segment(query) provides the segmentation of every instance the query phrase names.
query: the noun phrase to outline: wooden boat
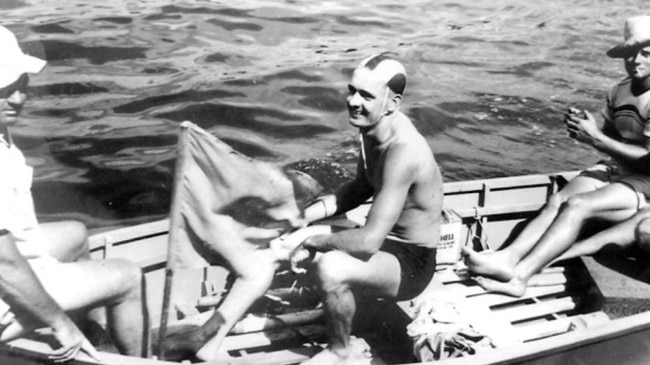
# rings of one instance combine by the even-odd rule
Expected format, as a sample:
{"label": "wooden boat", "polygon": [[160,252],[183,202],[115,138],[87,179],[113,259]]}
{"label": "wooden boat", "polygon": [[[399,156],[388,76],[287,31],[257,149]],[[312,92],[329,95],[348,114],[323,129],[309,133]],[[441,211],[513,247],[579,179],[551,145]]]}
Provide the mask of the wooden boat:
{"label": "wooden boat", "polygon": [[[434,293],[442,287],[459,289],[467,299],[480,304],[487,314],[501,319],[503,333],[517,340],[515,344],[471,355],[471,364],[532,363],[559,363],[574,356],[600,360],[607,359],[606,363],[639,363],[650,358],[647,341],[650,333],[650,311],[642,306],[637,314],[626,313],[618,318],[607,311],[607,300],[590,271],[598,263],[578,259],[543,271],[533,281],[552,280],[553,284],[530,288],[522,299],[485,292],[449,265],[439,264],[435,279],[423,295]],[[445,184],[445,208],[454,211],[461,219],[458,239],[463,244],[487,244],[494,250],[507,242],[527,220],[534,216],[550,195],[575,175],[575,171],[547,175],[532,175],[449,183]],[[321,309],[315,308],[294,310],[283,308],[284,313],[269,315],[250,314],[239,322],[225,342],[224,347],[230,357],[216,362],[226,364],[288,364],[300,362],[318,351],[324,342],[324,329]],[[169,221],[162,220],[136,226],[97,233],[92,236],[90,242],[93,258],[127,258],[141,266],[146,275],[148,304],[153,325],[160,322]],[[411,343],[404,330],[411,318],[412,301],[402,302],[376,301],[362,304],[364,314],[355,326],[353,345],[363,355],[361,363],[377,364],[414,362]],[[212,267],[185,272],[173,293],[169,323],[171,327],[198,325],[218,302],[226,285],[227,272],[224,268]],[[41,331],[32,336],[0,346],[0,364],[45,364],[49,350],[47,331]],[[159,360],[133,358],[106,351],[101,351],[103,364],[175,364]],[[334,218],[330,224],[349,226],[362,225],[369,207],[364,205],[342,217]],[[269,303],[288,302],[296,290],[291,290],[291,279],[278,282],[268,297],[277,299]],[[466,364],[470,358],[463,357],[435,362],[442,364]],[[93,364],[91,360],[81,355],[72,364]],[[622,284],[633,283],[634,279],[623,279]],[[627,347],[631,349],[629,353],[620,354]]]}

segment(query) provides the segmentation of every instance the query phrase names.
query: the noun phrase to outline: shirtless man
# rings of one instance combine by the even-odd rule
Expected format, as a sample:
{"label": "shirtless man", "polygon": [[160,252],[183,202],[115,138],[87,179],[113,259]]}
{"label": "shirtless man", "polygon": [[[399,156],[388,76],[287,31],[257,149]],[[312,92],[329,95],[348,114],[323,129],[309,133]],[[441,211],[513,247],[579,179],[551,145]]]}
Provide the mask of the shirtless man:
{"label": "shirtless man", "polygon": [[[51,354],[51,360],[66,361],[74,358],[80,350],[96,358],[96,351],[64,311],[79,311],[106,306],[108,310],[109,329],[120,352],[135,356],[144,356],[148,354],[147,340],[148,326],[142,295],[142,273],[136,265],[124,260],[87,261],[63,264],[56,259],[74,260],[86,255],[85,238],[85,226],[76,223],[49,225],[42,232],[36,218],[30,190],[33,169],[26,165],[24,156],[11,140],[10,128],[17,123],[26,98],[26,91],[29,79],[27,73],[38,73],[46,65],[44,61],[23,53],[13,33],[0,25],[0,122],[0,168],[5,172],[0,180],[0,299],[0,341],[9,341],[36,327],[48,326],[52,328],[54,336],[61,346]],[[69,243],[61,236],[49,240],[45,234],[67,234],[74,233]]]}
{"label": "shirtless man", "polygon": [[[635,222],[635,214],[646,204],[646,200],[650,195],[650,174],[643,163],[650,151],[650,16],[636,16],[628,19],[625,24],[625,41],[607,52],[610,57],[623,59],[628,76],[614,86],[601,113],[605,122],[600,126],[591,114],[571,108],[564,118],[570,136],[580,142],[590,145],[611,158],[585,171],[571,181],[563,190],[552,196],[536,218],[531,221],[511,245],[500,251],[486,251],[478,253],[466,247],[468,269],[478,275],[477,282],[486,289],[516,296],[524,295],[528,279],[570,248],[579,236],[581,229],[587,221],[597,219],[613,223],[628,222],[596,235],[586,242],[579,242],[571,255],[606,244],[605,240],[632,240]],[[623,231],[627,237],[619,236]]]}
{"label": "shirtless man", "polygon": [[302,245],[309,250],[321,252],[313,268],[322,296],[329,329],[329,346],[306,363],[311,364],[343,364],[350,358],[349,341],[352,321],[356,311],[355,302],[362,292],[378,297],[406,300],[418,295],[432,279],[436,267],[435,257],[439,236],[443,195],[441,173],[426,140],[416,129],[408,117],[399,110],[406,82],[405,68],[385,53],[366,58],[355,70],[348,88],[347,104],[350,124],[359,129],[361,136],[361,149],[358,161],[356,178],[333,195],[323,196],[305,209],[305,219],[311,222],[350,210],[373,198],[367,221],[363,227],[345,230],[331,234],[311,236]]}

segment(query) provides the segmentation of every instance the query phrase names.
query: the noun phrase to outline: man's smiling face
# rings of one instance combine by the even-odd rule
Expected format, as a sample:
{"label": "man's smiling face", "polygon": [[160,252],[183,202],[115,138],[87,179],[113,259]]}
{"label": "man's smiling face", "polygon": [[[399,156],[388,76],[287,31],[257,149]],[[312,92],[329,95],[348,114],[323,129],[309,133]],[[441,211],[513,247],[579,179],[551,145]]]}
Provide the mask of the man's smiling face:
{"label": "man's smiling face", "polygon": [[349,116],[349,121],[352,126],[359,128],[371,127],[380,120],[386,104],[390,91],[383,79],[374,74],[375,72],[365,67],[359,67],[354,71],[348,88],[347,105]]}

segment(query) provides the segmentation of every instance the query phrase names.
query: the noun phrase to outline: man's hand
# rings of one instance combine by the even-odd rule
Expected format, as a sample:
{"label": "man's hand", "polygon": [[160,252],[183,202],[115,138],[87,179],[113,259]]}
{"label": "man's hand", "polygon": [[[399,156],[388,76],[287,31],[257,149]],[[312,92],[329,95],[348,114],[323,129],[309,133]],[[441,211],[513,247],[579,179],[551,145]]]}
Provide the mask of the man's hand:
{"label": "man's hand", "polygon": [[569,108],[568,112],[565,115],[564,120],[566,124],[569,136],[581,142],[596,146],[603,135],[594,117],[587,110],[583,111],[573,108]]}
{"label": "man's hand", "polygon": [[315,225],[300,229],[294,232],[280,236],[279,238],[275,239],[270,242],[270,247],[279,261],[288,261],[305,240],[312,236],[319,235],[328,234],[332,233],[331,226],[323,225]]}
{"label": "man's hand", "polygon": [[58,342],[62,345],[60,348],[53,351],[48,357],[51,360],[58,363],[66,362],[75,358],[80,351],[84,352],[97,362],[101,362],[98,352],[83,334],[71,320],[67,319],[59,328],[53,328],[53,333]]}
{"label": "man's hand", "polygon": [[290,258],[291,267],[291,271],[296,274],[302,274],[306,272],[306,268],[309,263],[313,261],[316,251],[307,249],[303,246],[299,246],[293,253]]}

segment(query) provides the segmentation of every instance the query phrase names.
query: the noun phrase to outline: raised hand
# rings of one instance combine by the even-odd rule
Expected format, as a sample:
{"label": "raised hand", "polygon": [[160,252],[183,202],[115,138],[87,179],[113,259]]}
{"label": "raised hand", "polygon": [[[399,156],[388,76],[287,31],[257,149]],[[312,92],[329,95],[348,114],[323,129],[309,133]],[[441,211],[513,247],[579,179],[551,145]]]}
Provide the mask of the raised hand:
{"label": "raised hand", "polygon": [[569,136],[581,142],[593,145],[599,139],[602,134],[595,119],[592,114],[587,111],[581,111],[571,107],[566,114],[564,120],[566,124]]}

